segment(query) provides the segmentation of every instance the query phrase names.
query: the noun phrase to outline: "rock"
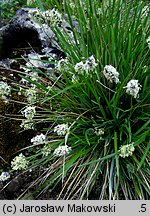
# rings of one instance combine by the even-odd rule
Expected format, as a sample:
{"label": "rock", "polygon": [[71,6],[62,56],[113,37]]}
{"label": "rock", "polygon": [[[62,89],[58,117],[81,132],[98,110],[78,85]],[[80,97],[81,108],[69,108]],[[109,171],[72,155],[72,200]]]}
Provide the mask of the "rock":
{"label": "rock", "polygon": [[0,191],[3,187],[3,184],[1,180],[0,183]]}
{"label": "rock", "polygon": [[17,192],[21,186],[18,180],[14,179],[8,184],[7,188],[7,192],[12,193]]}
{"label": "rock", "polygon": [[[48,25],[44,24],[41,25],[34,21],[29,14],[37,9],[29,8],[23,8],[19,10],[18,10],[16,14],[10,21],[8,25],[4,26],[0,29],[0,59],[5,59],[9,57],[12,50],[12,48],[27,47],[31,46],[34,50],[34,47],[39,47],[40,50],[47,47],[51,48],[53,47],[59,49],[60,49],[59,45],[54,33]],[[69,25],[65,20],[63,20],[61,26],[61,28],[65,29],[72,38],[73,34]],[[74,26],[77,30],[78,28],[77,21],[73,20]]]}
{"label": "rock", "polygon": [[[36,45],[41,46],[41,43],[39,39],[38,38],[38,33],[33,23],[29,20],[28,13],[29,9],[21,9],[15,14],[17,15],[13,18],[11,20],[8,25],[5,26],[0,29],[0,59],[3,59],[8,57],[11,52],[12,48],[20,46],[26,47],[30,45],[29,44],[34,47]],[[36,41],[36,44],[34,44],[34,41]]]}
{"label": "rock", "polygon": [[17,61],[15,61],[15,60],[7,58],[8,59],[2,59],[4,60],[0,61],[0,66],[5,67],[3,68],[10,69],[11,68],[11,64]]}

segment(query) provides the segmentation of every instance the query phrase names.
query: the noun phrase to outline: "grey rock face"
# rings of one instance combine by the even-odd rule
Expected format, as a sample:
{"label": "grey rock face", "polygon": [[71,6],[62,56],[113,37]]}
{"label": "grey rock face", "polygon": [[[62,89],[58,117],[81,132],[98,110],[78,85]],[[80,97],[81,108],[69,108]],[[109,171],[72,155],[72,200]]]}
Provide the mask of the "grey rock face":
{"label": "grey rock face", "polygon": [[12,48],[18,48],[18,46],[26,47],[30,45],[30,46],[35,47],[33,46],[38,46],[42,48],[52,46],[52,38],[54,38],[54,34],[51,29],[47,29],[48,32],[45,32],[45,29],[43,30],[40,25],[31,20],[29,16],[29,11],[34,10],[34,9],[27,8],[23,8],[19,10],[18,10],[15,17],[11,19],[11,20],[8,25],[5,26],[0,29],[0,59],[8,57],[10,53]]}
{"label": "grey rock face", "polygon": [[20,185],[19,181],[14,179],[14,181],[13,179],[7,187],[7,191],[11,193],[13,193],[17,191],[20,187]]}
{"label": "grey rock face", "polygon": [[39,39],[38,38],[38,33],[35,26],[34,25],[30,20],[28,16],[28,13],[29,9],[22,9],[17,12],[15,17],[11,19],[11,20],[8,25],[5,26],[0,29],[0,59],[6,58],[8,57],[10,53],[12,48],[17,47],[19,43],[19,45],[29,46],[28,44],[34,45],[34,43],[33,39],[36,38],[36,42],[37,40],[39,44],[37,45],[41,45],[41,43]]}
{"label": "grey rock face", "polygon": [[[56,38],[54,33],[53,32],[50,27],[45,24],[40,25],[34,21],[30,18],[29,13],[35,10],[36,9],[30,8],[23,8],[19,10],[18,10],[15,16],[10,20],[9,24],[5,26],[0,29],[0,59],[4,59],[9,57],[11,52],[12,48],[26,47],[28,46],[35,47],[33,46],[40,47],[40,49],[48,47],[54,47],[58,49],[59,49],[59,46]],[[72,37],[72,32],[67,22],[63,20],[62,25],[61,27],[66,30],[71,37]],[[74,20],[73,22],[76,29],[78,29],[77,24]]]}

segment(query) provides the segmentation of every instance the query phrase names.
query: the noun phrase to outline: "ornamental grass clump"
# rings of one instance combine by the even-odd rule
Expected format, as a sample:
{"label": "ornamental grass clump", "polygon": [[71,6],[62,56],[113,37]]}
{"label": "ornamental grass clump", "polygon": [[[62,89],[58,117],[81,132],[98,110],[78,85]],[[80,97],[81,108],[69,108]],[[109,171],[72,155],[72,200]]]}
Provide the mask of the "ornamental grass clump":
{"label": "ornamental grass clump", "polygon": [[[65,67],[59,67],[59,72],[58,76],[49,76],[45,74],[47,81],[37,85],[38,91],[45,91],[45,97],[38,99],[40,100],[38,115],[39,121],[49,123],[49,127],[43,128],[43,134],[47,135],[48,152],[43,154],[43,148],[39,149],[34,155],[29,156],[30,162],[28,168],[36,167],[47,167],[45,174],[38,177],[39,186],[36,193],[43,193],[50,189],[54,190],[61,186],[61,191],[59,191],[58,199],[128,199],[148,199],[150,194],[149,177],[149,154],[150,144],[149,140],[150,122],[150,96],[149,75],[148,66],[150,62],[149,51],[146,41],[149,35],[148,28],[148,16],[142,17],[143,9],[148,3],[136,0],[132,1],[108,1],[88,0],[74,0],[75,14],[67,0],[65,0],[63,7],[66,19],[69,23],[73,38],[69,40],[70,35],[64,30],[62,31],[59,25],[55,25],[52,29],[57,37],[60,48],[64,53],[69,61],[65,63]],[[74,27],[73,18],[78,22],[78,29]],[[99,13],[96,12],[99,7]]]}

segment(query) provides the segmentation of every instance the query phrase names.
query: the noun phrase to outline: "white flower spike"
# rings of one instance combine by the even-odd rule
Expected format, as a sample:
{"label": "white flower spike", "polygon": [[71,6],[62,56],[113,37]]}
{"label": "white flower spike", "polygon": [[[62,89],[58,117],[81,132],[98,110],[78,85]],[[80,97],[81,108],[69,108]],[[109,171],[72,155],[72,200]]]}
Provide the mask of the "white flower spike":
{"label": "white flower spike", "polygon": [[0,95],[4,96],[2,95],[6,96],[10,96],[11,92],[11,87],[6,83],[2,81],[0,81]]}
{"label": "white flower spike", "polygon": [[104,68],[103,73],[107,80],[111,82],[111,83],[115,82],[116,84],[119,83],[119,74],[116,70],[116,68],[115,68],[111,65],[106,65]]}
{"label": "white flower spike", "polygon": [[126,84],[128,85],[122,88],[126,88],[126,93],[130,94],[131,95],[135,98],[136,98],[140,95],[138,94],[140,89],[141,89],[141,86],[138,82],[138,80],[131,80]]}
{"label": "white flower spike", "polygon": [[69,154],[71,150],[71,147],[68,147],[68,145],[63,145],[65,146],[60,146],[57,148],[55,150],[53,154],[55,155],[53,156],[60,156],[58,157],[63,156],[66,154]]}
{"label": "white flower spike", "polygon": [[31,143],[36,144],[44,144],[46,141],[46,136],[42,133],[39,135],[37,135],[31,139]]}
{"label": "white flower spike", "polygon": [[55,132],[60,136],[65,135],[67,133],[68,129],[68,124],[61,124],[54,127],[54,132]]}
{"label": "white flower spike", "polygon": [[93,55],[89,57],[86,61],[84,65],[84,70],[92,70],[96,68],[97,64],[95,59]]}
{"label": "white flower spike", "polygon": [[16,156],[12,161],[11,164],[12,169],[15,170],[19,170],[26,169],[28,165],[28,161],[25,156],[21,153],[21,154],[18,155],[20,156]]}
{"label": "white flower spike", "polygon": [[124,158],[127,157],[131,156],[133,153],[135,149],[134,145],[133,144],[135,143],[130,143],[132,144],[123,145],[121,146],[119,152],[120,150],[119,155],[119,156]]}
{"label": "white flower spike", "polygon": [[35,106],[30,106],[26,107],[23,111],[20,112],[24,115],[24,117],[28,119],[32,119],[36,113],[35,108]]}

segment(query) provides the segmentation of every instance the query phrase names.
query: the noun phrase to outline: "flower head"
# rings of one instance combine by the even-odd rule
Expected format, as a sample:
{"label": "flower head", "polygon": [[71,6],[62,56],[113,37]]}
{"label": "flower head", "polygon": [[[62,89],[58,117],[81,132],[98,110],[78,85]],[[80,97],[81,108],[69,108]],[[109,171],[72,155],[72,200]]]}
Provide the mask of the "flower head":
{"label": "flower head", "polygon": [[97,64],[93,55],[89,57],[86,61],[84,65],[84,70],[92,70],[96,68]]}
{"label": "flower head", "polygon": [[124,158],[132,155],[135,149],[133,144],[135,143],[130,143],[132,144],[123,145],[120,147],[119,156]]}
{"label": "flower head", "polygon": [[25,96],[27,97],[27,101],[31,104],[35,102],[37,98],[37,91],[35,89],[31,88],[27,89],[25,92]]}
{"label": "flower head", "polygon": [[95,128],[95,133],[97,136],[101,136],[104,135],[104,128]]}
{"label": "flower head", "polygon": [[57,63],[56,68],[58,71],[62,71],[63,70],[68,69],[67,63],[68,65],[69,61],[66,57],[65,59],[60,59]]}
{"label": "flower head", "polygon": [[11,92],[11,87],[6,83],[2,81],[0,81],[0,95],[5,96],[10,96]]}
{"label": "flower head", "polygon": [[34,116],[36,114],[35,107],[36,106],[29,106],[27,107],[22,111],[21,112],[25,117],[26,118],[31,120]]}
{"label": "flower head", "polygon": [[10,177],[10,176],[9,172],[2,172],[0,176],[0,181],[5,181],[9,179]]}
{"label": "flower head", "polygon": [[19,170],[26,169],[28,165],[28,161],[25,156],[21,153],[21,154],[18,155],[20,156],[16,156],[12,161],[11,164],[12,169],[15,170]]}
{"label": "flower head", "polygon": [[61,136],[66,134],[68,130],[68,124],[61,124],[54,127],[54,132],[55,132],[59,135]]}
{"label": "flower head", "polygon": [[53,27],[62,23],[62,17],[60,13],[55,9],[43,11],[41,11],[37,9],[34,10],[29,12],[29,17],[36,21],[37,22],[39,22],[41,24],[46,24],[50,26],[50,27],[54,26]]}
{"label": "flower head", "polygon": [[74,68],[77,73],[81,73],[82,74],[84,70],[84,64],[81,60],[81,62],[77,63]]}
{"label": "flower head", "polygon": [[51,146],[50,145],[46,145],[42,148],[41,152],[42,151],[43,156],[48,156],[51,152]]}
{"label": "flower head", "polygon": [[46,141],[46,136],[42,133],[39,135],[37,135],[31,139],[31,143],[36,144],[44,144]]}
{"label": "flower head", "polygon": [[131,80],[126,84],[128,85],[123,88],[126,88],[126,93],[130,94],[131,95],[135,98],[139,97],[138,96],[139,91],[141,88],[141,86],[138,82],[138,80]]}
{"label": "flower head", "polygon": [[25,130],[34,129],[34,121],[33,123],[32,119],[26,119],[22,120],[22,122],[20,126],[22,128]]}
{"label": "flower head", "polygon": [[86,71],[86,75],[89,75],[88,71],[89,72],[91,70],[95,69],[97,65],[97,64],[93,55],[91,56],[87,59],[85,63],[83,63],[83,61],[77,63],[74,68],[77,73],[81,74],[85,73],[83,72]]}
{"label": "flower head", "polygon": [[62,23],[62,17],[60,13],[55,9],[54,8],[51,10],[45,10],[47,11],[43,12],[43,16],[48,24],[50,25],[48,26],[53,26],[58,25]]}
{"label": "flower head", "polygon": [[60,146],[57,148],[55,150],[53,154],[55,155],[53,156],[64,156],[65,154],[69,154],[70,150],[71,152],[71,147],[69,147],[66,145],[62,146]]}
{"label": "flower head", "polygon": [[114,67],[110,65],[106,65],[104,68],[104,69],[103,73],[107,80],[109,80],[111,83],[115,82],[117,84],[119,81],[119,74]]}

